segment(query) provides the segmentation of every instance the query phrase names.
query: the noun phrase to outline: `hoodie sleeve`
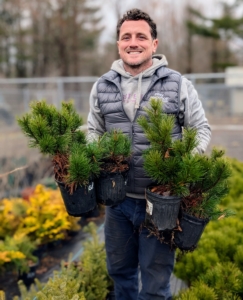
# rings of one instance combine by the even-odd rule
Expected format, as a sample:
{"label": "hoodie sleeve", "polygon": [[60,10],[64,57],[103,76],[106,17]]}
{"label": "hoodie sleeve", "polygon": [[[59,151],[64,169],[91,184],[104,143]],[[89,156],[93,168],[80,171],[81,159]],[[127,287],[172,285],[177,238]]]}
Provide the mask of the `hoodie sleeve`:
{"label": "hoodie sleeve", "polygon": [[90,95],[89,103],[90,105],[90,110],[88,116],[87,122],[88,128],[88,135],[87,137],[88,141],[91,141],[98,138],[100,136],[105,132],[105,123],[98,104],[97,87],[97,81],[93,86]]}
{"label": "hoodie sleeve", "polygon": [[195,150],[200,153],[204,153],[210,141],[211,137],[211,129],[207,119],[201,102],[198,97],[198,94],[191,82],[184,77],[182,77],[181,90],[180,98],[181,102],[180,107],[180,112],[184,113],[184,128],[191,127],[197,129],[197,136],[199,144]]}

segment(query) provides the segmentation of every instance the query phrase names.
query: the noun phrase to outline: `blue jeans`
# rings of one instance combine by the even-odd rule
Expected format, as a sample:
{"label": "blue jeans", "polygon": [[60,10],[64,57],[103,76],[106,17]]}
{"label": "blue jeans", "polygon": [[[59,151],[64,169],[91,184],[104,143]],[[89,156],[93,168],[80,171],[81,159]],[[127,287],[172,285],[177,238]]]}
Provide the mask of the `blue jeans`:
{"label": "blue jeans", "polygon": [[[144,222],[145,218],[146,204],[145,200],[139,200],[126,197],[125,201],[118,205],[111,207],[106,207],[105,234],[105,241],[107,257],[107,266],[109,274],[114,281],[116,300],[165,300],[172,299],[170,288],[170,278],[174,265],[174,252],[168,245],[160,243],[155,236],[148,237],[149,231],[145,228],[139,226]],[[140,292],[138,290],[138,266],[140,267],[141,275],[141,280],[142,286]]]}

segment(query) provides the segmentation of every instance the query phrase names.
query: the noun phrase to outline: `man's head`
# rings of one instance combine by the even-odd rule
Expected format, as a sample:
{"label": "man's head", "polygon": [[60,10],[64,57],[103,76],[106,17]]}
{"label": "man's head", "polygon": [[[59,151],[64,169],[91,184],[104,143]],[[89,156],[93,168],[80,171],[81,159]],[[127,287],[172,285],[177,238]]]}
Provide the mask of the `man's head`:
{"label": "man's head", "polygon": [[151,32],[152,39],[157,39],[157,30],[156,25],[153,20],[152,20],[148,14],[138,9],[134,9],[127,11],[119,21],[118,20],[117,27],[117,40],[119,40],[120,30],[120,29],[122,25],[125,21],[132,21],[143,20],[147,22],[150,28]]}
{"label": "man's head", "polygon": [[119,53],[124,65],[125,70],[129,72],[133,75],[139,74],[148,68],[152,65],[152,56],[155,52],[157,48],[158,43],[157,36],[156,25],[149,16],[149,15],[143,12],[138,9],[132,9],[125,14],[122,19],[118,21],[117,30],[118,39],[117,44]]}

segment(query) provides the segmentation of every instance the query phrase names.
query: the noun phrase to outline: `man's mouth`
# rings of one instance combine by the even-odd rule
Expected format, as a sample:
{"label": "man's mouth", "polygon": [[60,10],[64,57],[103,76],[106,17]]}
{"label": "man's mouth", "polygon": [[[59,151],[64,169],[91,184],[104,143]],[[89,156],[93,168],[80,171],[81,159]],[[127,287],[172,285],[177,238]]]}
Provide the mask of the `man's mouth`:
{"label": "man's mouth", "polygon": [[128,54],[136,54],[134,55],[142,53],[142,51],[127,51]]}

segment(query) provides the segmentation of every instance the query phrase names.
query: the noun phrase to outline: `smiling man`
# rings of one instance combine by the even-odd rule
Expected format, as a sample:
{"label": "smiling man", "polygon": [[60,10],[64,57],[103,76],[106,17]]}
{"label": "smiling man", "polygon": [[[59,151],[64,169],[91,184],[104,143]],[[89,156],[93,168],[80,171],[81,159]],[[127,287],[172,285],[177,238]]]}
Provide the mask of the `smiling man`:
{"label": "smiling man", "polygon": [[119,51],[120,56],[123,62],[124,69],[132,75],[136,75],[151,67],[153,63],[152,58],[152,54],[156,52],[158,41],[156,38],[151,35],[150,28],[149,24],[146,21],[142,20],[135,21],[123,22],[119,30],[119,39],[117,43]]}
{"label": "smiling man", "polygon": [[[132,9],[124,14],[117,24],[117,42],[120,59],[113,63],[110,71],[102,76],[93,86],[90,97],[90,112],[88,118],[88,139],[93,139],[114,128],[119,128],[132,139],[133,154],[130,164],[129,176],[126,191],[126,200],[120,204],[112,207],[106,207],[105,234],[105,241],[107,256],[107,265],[108,271],[115,284],[115,300],[143,300],[172,299],[170,288],[170,278],[174,265],[174,252],[167,244],[161,243],[153,236],[148,237],[149,233],[145,227],[141,226],[145,219],[146,206],[145,189],[151,182],[143,170],[142,152],[149,146],[141,128],[136,121],[139,116],[144,113],[143,107],[147,105],[151,97],[160,98],[163,102],[163,109],[166,113],[175,115],[175,122],[172,134],[174,138],[182,138],[182,127],[192,127],[197,129],[199,144],[195,151],[203,153],[210,141],[211,131],[197,93],[191,83],[179,73],[167,67],[168,63],[164,55],[155,55],[158,44],[156,25],[149,15],[137,9]],[[140,268],[142,285],[139,292],[138,285],[138,267]]]}

